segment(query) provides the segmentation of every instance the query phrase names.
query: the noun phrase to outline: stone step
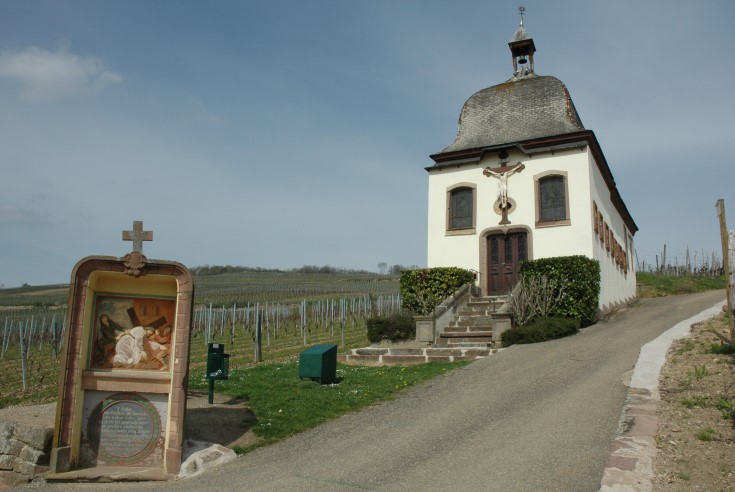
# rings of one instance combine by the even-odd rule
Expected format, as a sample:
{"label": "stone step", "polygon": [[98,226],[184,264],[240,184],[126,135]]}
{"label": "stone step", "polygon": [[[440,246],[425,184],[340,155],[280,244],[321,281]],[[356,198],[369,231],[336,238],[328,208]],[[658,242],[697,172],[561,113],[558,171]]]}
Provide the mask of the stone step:
{"label": "stone step", "polygon": [[492,305],[482,304],[484,305],[470,306],[465,306],[459,309],[458,312],[459,315],[471,316],[478,315],[485,315],[490,316],[500,312],[503,305],[501,304]]}
{"label": "stone step", "polygon": [[352,349],[349,354],[342,354],[337,356],[337,360],[341,363],[359,365],[410,365],[431,362],[439,362],[470,361],[486,357],[499,351],[490,347],[480,347],[473,345],[465,347],[458,345],[450,347],[431,347],[416,349],[371,347]]}
{"label": "stone step", "polygon": [[438,339],[434,344],[434,348],[439,349],[490,349],[494,354],[496,350],[500,350],[494,348],[495,344],[494,342],[462,342],[452,341],[452,343],[449,343],[445,340]]}
{"label": "stone step", "polygon": [[470,316],[461,314],[454,319],[454,320],[450,322],[450,326],[464,327],[479,326],[488,326],[492,325],[493,316],[484,315],[472,315]]}
{"label": "stone step", "polygon": [[491,344],[495,342],[492,336],[488,336],[476,337],[472,336],[468,337],[447,337],[441,336],[437,339],[436,344],[452,346],[452,345],[462,343],[474,343],[479,345],[484,344]]}
{"label": "stone step", "polygon": [[444,333],[474,333],[479,332],[492,331],[492,324],[486,324],[488,325],[466,326],[450,326],[444,329]]}
{"label": "stone step", "polygon": [[486,330],[482,331],[449,332],[446,331],[440,335],[440,338],[454,339],[459,338],[492,338],[492,330]]}
{"label": "stone step", "polygon": [[481,313],[490,313],[494,312],[493,306],[489,304],[484,303],[482,304],[468,304],[463,307],[459,310],[460,314],[467,314],[471,315]]}

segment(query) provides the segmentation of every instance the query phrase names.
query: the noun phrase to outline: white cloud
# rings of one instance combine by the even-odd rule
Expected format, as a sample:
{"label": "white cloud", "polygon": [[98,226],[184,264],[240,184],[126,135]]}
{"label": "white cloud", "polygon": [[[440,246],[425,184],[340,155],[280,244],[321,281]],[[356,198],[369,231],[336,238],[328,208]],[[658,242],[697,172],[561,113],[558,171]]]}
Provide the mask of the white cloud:
{"label": "white cloud", "polygon": [[23,100],[31,102],[53,101],[69,97],[85,96],[97,93],[108,85],[121,82],[123,78],[118,74],[106,69],[101,60],[91,56],[81,56],[71,53],[64,46],[53,52],[37,47],[31,46],[21,50],[4,50],[0,52],[0,77],[16,81],[20,86],[20,95]]}

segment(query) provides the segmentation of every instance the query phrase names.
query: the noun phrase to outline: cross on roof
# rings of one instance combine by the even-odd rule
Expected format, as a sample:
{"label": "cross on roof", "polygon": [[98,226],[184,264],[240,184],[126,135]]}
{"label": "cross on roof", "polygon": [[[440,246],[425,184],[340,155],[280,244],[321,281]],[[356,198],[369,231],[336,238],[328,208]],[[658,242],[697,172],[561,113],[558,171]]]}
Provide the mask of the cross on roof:
{"label": "cross on roof", "polygon": [[133,241],[133,252],[142,253],[142,241],[153,241],[153,231],[143,231],[143,221],[133,221],[133,230],[129,231],[122,231],[122,239],[125,241]]}

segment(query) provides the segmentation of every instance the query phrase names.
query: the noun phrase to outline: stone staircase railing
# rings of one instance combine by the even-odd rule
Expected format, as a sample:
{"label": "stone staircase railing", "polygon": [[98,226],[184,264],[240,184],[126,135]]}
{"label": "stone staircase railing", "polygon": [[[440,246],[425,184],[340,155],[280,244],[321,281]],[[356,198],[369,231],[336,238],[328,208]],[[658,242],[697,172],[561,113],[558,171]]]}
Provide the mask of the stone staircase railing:
{"label": "stone staircase railing", "polygon": [[416,326],[416,342],[433,343],[440,334],[447,328],[461,306],[467,303],[471,295],[476,295],[479,289],[473,284],[465,284],[456,291],[435,308],[432,313],[426,316],[415,316]]}

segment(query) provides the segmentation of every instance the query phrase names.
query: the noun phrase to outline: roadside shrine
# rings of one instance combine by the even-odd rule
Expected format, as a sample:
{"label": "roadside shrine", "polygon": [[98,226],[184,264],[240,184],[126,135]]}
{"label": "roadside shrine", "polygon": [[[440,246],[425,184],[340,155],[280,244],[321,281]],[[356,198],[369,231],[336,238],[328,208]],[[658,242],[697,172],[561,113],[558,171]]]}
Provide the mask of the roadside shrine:
{"label": "roadside shrine", "polygon": [[147,259],[142,252],[142,241],[152,241],[152,231],[143,231],[143,223],[136,220],[132,231],[123,231],[123,240],[133,241],[133,251],[123,257],[92,256],[81,259],[72,270],[63,359],[48,480],[165,480],[176,476],[181,466],[193,291],[192,275],[186,267],[176,262]]}

